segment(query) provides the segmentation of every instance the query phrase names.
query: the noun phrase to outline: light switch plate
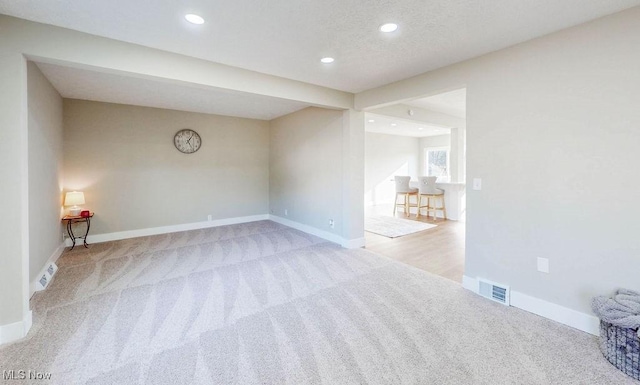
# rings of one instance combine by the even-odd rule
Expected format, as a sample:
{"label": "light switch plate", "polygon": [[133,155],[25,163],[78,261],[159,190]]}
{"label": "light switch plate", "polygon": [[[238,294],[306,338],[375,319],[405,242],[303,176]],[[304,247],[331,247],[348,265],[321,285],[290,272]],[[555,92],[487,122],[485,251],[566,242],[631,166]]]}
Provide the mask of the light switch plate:
{"label": "light switch plate", "polygon": [[545,273],[549,273],[549,260],[548,258],[544,258],[538,257],[537,260],[537,267],[538,271]]}

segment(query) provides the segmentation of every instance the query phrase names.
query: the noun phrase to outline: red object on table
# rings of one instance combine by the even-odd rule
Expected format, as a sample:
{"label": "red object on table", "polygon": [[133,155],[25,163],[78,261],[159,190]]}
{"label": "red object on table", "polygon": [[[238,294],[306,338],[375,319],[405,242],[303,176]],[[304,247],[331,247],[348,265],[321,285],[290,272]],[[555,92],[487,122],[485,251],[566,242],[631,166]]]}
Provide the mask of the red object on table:
{"label": "red object on table", "polygon": [[80,215],[82,218],[86,218],[90,217],[90,211],[86,210],[85,210],[81,212]]}

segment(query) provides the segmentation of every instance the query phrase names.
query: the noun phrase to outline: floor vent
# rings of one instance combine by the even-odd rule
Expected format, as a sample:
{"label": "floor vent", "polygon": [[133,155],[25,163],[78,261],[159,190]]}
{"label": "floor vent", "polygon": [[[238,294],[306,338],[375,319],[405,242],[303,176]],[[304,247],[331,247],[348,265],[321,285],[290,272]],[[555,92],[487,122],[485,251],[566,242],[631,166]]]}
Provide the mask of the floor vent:
{"label": "floor vent", "polygon": [[51,263],[47,268],[44,273],[38,281],[37,281],[35,290],[37,291],[41,291],[46,289],[51,280],[53,276],[57,271],[57,266],[55,263]]}
{"label": "floor vent", "polygon": [[497,284],[483,279],[479,279],[479,294],[484,297],[508,306],[510,304],[509,291],[509,287],[504,285]]}

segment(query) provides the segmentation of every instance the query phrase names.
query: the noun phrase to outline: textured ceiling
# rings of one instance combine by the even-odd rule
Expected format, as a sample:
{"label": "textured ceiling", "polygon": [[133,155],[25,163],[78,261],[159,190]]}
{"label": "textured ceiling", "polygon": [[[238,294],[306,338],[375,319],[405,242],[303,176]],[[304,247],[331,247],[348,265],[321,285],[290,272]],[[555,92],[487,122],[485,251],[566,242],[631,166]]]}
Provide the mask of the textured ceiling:
{"label": "textured ceiling", "polygon": [[269,120],[308,107],[308,104],[251,94],[171,83],[164,81],[138,78],[42,63],[36,63],[43,73],[63,97],[69,98],[170,109],[203,113]]}
{"label": "textured ceiling", "polygon": [[368,132],[402,136],[418,137],[422,137],[438,135],[450,134],[450,128],[435,126],[417,122],[406,119],[400,119],[392,117],[370,113],[365,113],[366,122],[365,123],[365,131]]}
{"label": "textured ceiling", "polygon": [[[187,2],[171,0],[120,0],[98,1],[74,0],[0,0],[0,13],[183,54],[234,66],[351,92],[358,92],[409,77],[496,50],[640,4],[640,0],[496,0],[488,1],[466,0],[381,0],[365,2],[361,0],[273,0],[267,1],[245,0],[223,1],[192,0]],[[197,13],[205,18],[206,24],[199,26],[191,25],[182,18],[185,13]],[[378,31],[378,26],[386,22],[396,22],[400,26],[396,32],[386,35]],[[318,62],[322,56],[333,56],[337,60],[328,66]]]}
{"label": "textured ceiling", "polygon": [[451,91],[428,97],[414,100],[408,102],[404,102],[404,104],[443,113],[464,119],[466,118],[466,89],[459,89],[457,90]]}

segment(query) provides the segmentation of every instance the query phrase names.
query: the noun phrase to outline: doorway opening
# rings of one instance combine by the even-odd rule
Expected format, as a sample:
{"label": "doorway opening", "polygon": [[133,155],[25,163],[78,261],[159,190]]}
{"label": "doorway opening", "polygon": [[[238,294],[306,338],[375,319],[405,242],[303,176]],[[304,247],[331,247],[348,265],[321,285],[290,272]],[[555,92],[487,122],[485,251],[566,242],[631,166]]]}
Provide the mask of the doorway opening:
{"label": "doorway opening", "polygon": [[[365,230],[366,248],[399,261],[461,283],[464,272],[466,197],[466,88],[461,88],[367,111],[365,115]],[[396,183],[397,176],[408,180],[408,193]],[[443,206],[446,210],[431,210],[424,207],[427,198],[431,199],[431,207],[439,208]],[[427,190],[426,181],[435,180],[435,185]]]}

